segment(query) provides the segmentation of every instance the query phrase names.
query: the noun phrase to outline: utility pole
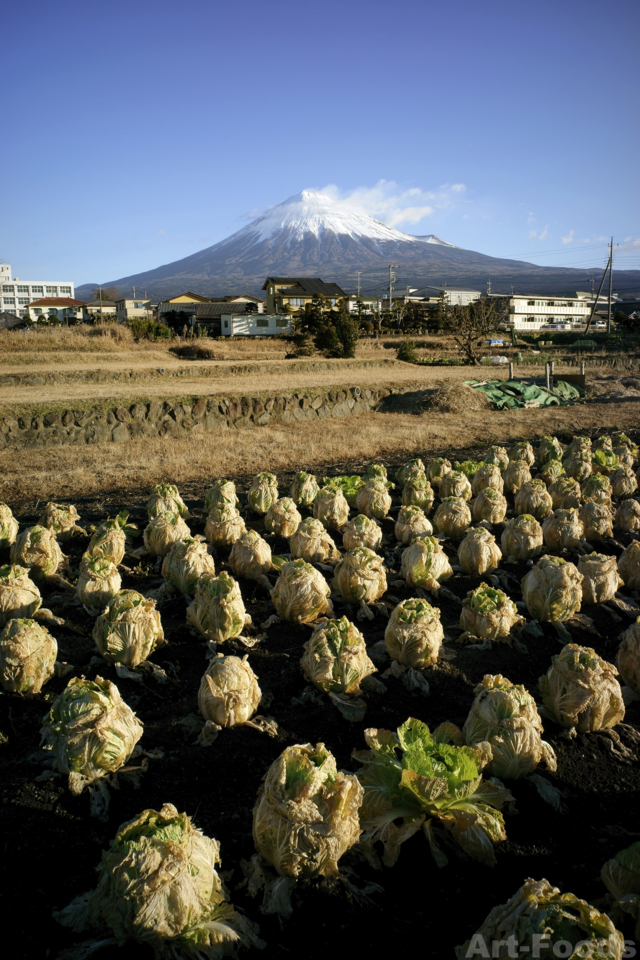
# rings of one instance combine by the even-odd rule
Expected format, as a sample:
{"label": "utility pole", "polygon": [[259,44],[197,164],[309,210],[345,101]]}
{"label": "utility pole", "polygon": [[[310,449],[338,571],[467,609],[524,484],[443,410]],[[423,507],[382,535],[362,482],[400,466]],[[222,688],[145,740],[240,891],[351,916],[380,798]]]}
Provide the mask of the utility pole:
{"label": "utility pole", "polygon": [[612,268],[613,246],[613,237],[611,237],[610,245],[609,268],[608,302],[607,334],[611,334],[611,313],[612,291]]}
{"label": "utility pole", "polygon": [[360,296],[361,279],[362,272],[363,271],[358,271],[356,272],[357,280],[357,293],[358,299]]}
{"label": "utility pole", "polygon": [[487,296],[490,296],[491,294],[491,280],[489,279],[487,283]]}
{"label": "utility pole", "polygon": [[102,305],[102,294],[101,285],[99,285],[99,290],[100,310],[100,314],[102,320],[102,312],[103,314]]}
{"label": "utility pole", "polygon": [[586,334],[588,331],[597,306],[606,275],[608,269],[610,269],[611,263],[611,256],[610,256],[605,267],[595,299],[593,302],[590,314],[586,324],[584,333]]}
{"label": "utility pole", "polygon": [[133,286],[133,298],[135,299],[136,294],[135,293],[135,286]]}
{"label": "utility pole", "polygon": [[398,265],[389,264],[389,309],[390,315],[392,310],[392,297],[393,283],[395,282],[396,278],[395,274],[392,271],[398,267]]}

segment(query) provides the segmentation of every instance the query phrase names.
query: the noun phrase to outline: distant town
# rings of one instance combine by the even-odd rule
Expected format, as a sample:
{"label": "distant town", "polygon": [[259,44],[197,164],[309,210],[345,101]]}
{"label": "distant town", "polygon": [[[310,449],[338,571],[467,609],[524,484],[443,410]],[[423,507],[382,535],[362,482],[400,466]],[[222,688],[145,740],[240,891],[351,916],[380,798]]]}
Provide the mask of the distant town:
{"label": "distant town", "polygon": [[597,294],[593,291],[576,291],[568,297],[525,293],[495,294],[475,289],[433,288],[428,293],[412,287],[393,290],[392,271],[386,293],[382,298],[346,292],[336,283],[318,278],[266,277],[263,285],[264,297],[236,292],[217,297],[207,297],[192,291],[185,291],[158,302],[133,288],[128,295],[112,287],[97,287],[90,301],[76,300],[74,283],[68,280],[24,280],[12,275],[11,264],[0,264],[0,328],[105,322],[129,323],[135,319],[148,319],[164,324],[178,334],[191,331],[201,336],[224,337],[238,336],[261,337],[293,333],[296,319],[310,307],[321,306],[323,310],[338,310],[359,318],[369,330],[429,328],[443,305],[466,306],[487,298],[500,300],[514,332],[530,333],[547,330],[583,332],[588,321],[592,330],[603,330],[620,323],[640,321],[640,299],[619,297],[615,292]]}

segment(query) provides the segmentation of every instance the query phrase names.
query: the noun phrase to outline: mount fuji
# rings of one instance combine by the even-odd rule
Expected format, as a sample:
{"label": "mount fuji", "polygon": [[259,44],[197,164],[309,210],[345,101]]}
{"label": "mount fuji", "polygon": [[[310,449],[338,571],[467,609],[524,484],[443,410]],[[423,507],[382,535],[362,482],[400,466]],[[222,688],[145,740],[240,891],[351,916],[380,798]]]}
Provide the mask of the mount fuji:
{"label": "mount fuji", "polygon": [[[350,209],[347,204],[320,193],[305,190],[271,208],[231,236],[195,254],[149,271],[109,281],[125,295],[133,285],[155,299],[163,299],[189,290],[207,296],[244,292],[258,293],[268,275],[314,277],[336,282],[349,293],[356,288],[356,271],[361,272],[362,292],[382,292],[390,263],[397,264],[398,289],[408,284],[414,287],[470,287],[484,290],[490,278],[495,292],[509,290],[511,285],[522,292],[567,293],[586,288],[594,271],[539,266],[521,261],[496,258],[460,248],[433,235],[414,236],[393,228],[374,218]],[[76,297],[88,296],[96,284],[76,286]],[[633,271],[633,279],[640,287],[640,271]]]}

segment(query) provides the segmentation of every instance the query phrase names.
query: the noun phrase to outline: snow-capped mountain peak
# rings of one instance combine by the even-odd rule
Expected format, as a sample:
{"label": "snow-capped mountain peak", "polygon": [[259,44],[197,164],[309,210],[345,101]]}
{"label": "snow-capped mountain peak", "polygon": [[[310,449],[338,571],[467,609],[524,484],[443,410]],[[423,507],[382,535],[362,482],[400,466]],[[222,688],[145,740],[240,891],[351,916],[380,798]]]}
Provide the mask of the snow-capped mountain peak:
{"label": "snow-capped mountain peak", "polygon": [[280,238],[291,244],[300,241],[309,233],[320,239],[324,233],[332,233],[341,236],[347,236],[356,241],[367,239],[377,241],[446,243],[433,236],[418,238],[389,226],[372,217],[349,208],[348,203],[335,200],[325,194],[304,190],[282,203],[269,209],[234,235],[234,239],[251,235],[254,243]]}

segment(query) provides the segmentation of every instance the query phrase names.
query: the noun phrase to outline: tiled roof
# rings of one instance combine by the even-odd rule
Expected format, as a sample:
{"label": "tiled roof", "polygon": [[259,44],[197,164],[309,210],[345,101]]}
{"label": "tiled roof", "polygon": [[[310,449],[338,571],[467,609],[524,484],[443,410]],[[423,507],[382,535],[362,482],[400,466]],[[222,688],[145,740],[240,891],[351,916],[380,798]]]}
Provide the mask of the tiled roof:
{"label": "tiled roof", "polygon": [[[296,286],[301,287],[304,293],[311,295],[317,294],[321,296],[336,297],[341,297],[345,296],[344,292],[336,283],[326,283],[322,279],[318,278],[278,277],[268,277],[265,281],[262,289],[266,289],[267,285],[271,282],[277,284],[288,284],[292,287]],[[289,293],[289,290],[283,289],[279,291],[280,294]]]}
{"label": "tiled roof", "polygon": [[46,297],[32,301],[27,305],[30,307],[41,307],[50,306],[54,307],[75,306],[81,306],[85,305],[85,302],[70,298]]}

